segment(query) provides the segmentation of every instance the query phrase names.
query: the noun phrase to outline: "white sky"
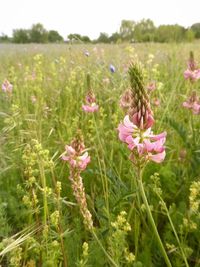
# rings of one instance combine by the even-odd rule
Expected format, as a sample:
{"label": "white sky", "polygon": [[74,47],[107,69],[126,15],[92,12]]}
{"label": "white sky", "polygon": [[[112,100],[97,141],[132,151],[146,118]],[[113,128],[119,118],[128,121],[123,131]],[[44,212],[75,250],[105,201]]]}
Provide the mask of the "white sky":
{"label": "white sky", "polygon": [[137,21],[143,18],[149,18],[153,20],[156,26],[163,24],[173,24],[177,23],[186,27],[190,26],[196,22],[200,22],[200,0],[0,0],[0,33],[4,33],[10,36],[12,35],[12,30],[19,28],[30,28],[32,24],[41,22],[47,30],[55,29],[66,39],[67,35],[71,33],[78,33],[82,35],[86,35],[93,39],[98,37],[100,32],[105,32],[109,34],[119,30],[120,24],[122,19],[128,19]]}

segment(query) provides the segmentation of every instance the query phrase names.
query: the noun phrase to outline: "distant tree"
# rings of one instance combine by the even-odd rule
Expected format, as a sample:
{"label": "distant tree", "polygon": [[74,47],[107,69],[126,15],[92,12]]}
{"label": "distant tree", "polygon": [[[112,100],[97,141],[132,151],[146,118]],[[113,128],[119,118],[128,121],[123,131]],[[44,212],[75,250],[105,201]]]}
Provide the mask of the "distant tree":
{"label": "distant tree", "polygon": [[122,20],[120,28],[120,35],[123,41],[124,40],[129,41],[133,39],[133,37],[135,26],[136,25],[135,21],[129,20]]}
{"label": "distant tree", "polygon": [[191,26],[191,30],[194,32],[195,36],[195,38],[200,38],[200,23],[196,23]]}
{"label": "distant tree", "polygon": [[195,38],[195,34],[193,30],[191,29],[187,29],[185,33],[185,40],[189,42],[192,42]]}
{"label": "distant tree", "polygon": [[175,42],[179,42],[184,41],[185,37],[185,33],[186,29],[183,27],[177,24],[173,25],[161,25],[157,28],[156,32],[155,41],[160,42],[170,42],[174,41]]}
{"label": "distant tree", "polygon": [[13,30],[13,42],[16,43],[29,43],[30,41],[30,30],[22,29],[17,29]]}
{"label": "distant tree", "polygon": [[91,42],[90,38],[87,36],[81,36],[80,34],[76,34],[77,33],[73,34],[69,34],[67,37],[69,41],[75,43],[80,43],[78,42],[83,43],[81,42],[87,43]]}
{"label": "distant tree", "polygon": [[87,36],[81,36],[81,40],[85,43],[90,43],[91,41],[89,37]]}
{"label": "distant tree", "polygon": [[100,35],[96,41],[99,43],[109,43],[110,42],[109,37],[110,36],[106,33],[100,33]]}
{"label": "distant tree", "polygon": [[44,28],[42,24],[38,23],[33,25],[30,31],[30,38],[31,42],[36,43],[47,43],[48,41],[48,33],[46,29]]}
{"label": "distant tree", "polygon": [[109,38],[110,42],[114,43],[118,43],[121,39],[121,35],[117,32],[113,33]]}
{"label": "distant tree", "polygon": [[63,38],[58,32],[54,30],[50,30],[48,33],[48,40],[50,43],[63,42]]}
{"label": "distant tree", "polygon": [[70,42],[81,42],[81,35],[79,34],[73,33],[75,34],[69,34],[67,37]]}
{"label": "distant tree", "polygon": [[133,35],[134,40],[138,42],[145,42],[154,41],[155,34],[156,28],[152,20],[148,19],[143,19],[137,23],[136,24],[134,28]]}
{"label": "distant tree", "polygon": [[7,43],[11,41],[9,37],[6,35],[2,33],[0,37],[0,43]]}

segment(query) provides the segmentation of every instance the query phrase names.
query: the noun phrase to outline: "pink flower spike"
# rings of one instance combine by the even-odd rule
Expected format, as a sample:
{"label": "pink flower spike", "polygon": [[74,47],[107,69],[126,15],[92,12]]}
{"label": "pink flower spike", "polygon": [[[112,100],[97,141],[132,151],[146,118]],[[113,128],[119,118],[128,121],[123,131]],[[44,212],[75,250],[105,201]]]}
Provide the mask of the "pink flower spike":
{"label": "pink flower spike", "polygon": [[96,103],[96,99],[94,93],[91,91],[89,91],[85,98],[86,103],[87,104],[83,105],[82,106],[83,111],[90,113],[92,113],[98,111],[99,107]]}
{"label": "pink flower spike", "polygon": [[160,100],[157,98],[155,98],[153,102],[153,105],[159,107],[160,105]]}
{"label": "pink flower spike", "polygon": [[150,137],[151,140],[156,141],[161,139],[166,138],[167,134],[167,132],[165,131],[160,134],[156,135],[151,134]]}
{"label": "pink flower spike", "polygon": [[153,155],[154,154],[149,154],[148,157],[149,159],[157,163],[161,163],[165,158],[166,154],[165,149],[163,152]]}
{"label": "pink flower spike", "polygon": [[183,103],[183,107],[190,109],[192,108],[192,104],[186,101],[184,102]]}
{"label": "pink flower spike", "polygon": [[197,115],[200,114],[200,104],[196,103],[194,103],[192,108],[193,112],[193,114]]}
{"label": "pink flower spike", "polygon": [[158,153],[163,152],[164,148],[165,149],[163,145],[165,143],[166,139],[164,138],[151,143],[149,140],[144,140],[144,146],[146,151],[149,152],[156,152]]}
{"label": "pink flower spike", "polygon": [[75,150],[72,146],[66,145],[65,148],[66,152],[71,155],[75,155],[76,151]]}
{"label": "pink flower spike", "polygon": [[2,88],[3,92],[8,93],[12,93],[13,87],[13,85],[6,79],[5,79],[2,85]]}
{"label": "pink flower spike", "polygon": [[153,81],[151,82],[147,85],[147,89],[151,92],[155,90],[156,88],[156,83],[157,82]]}
{"label": "pink flower spike", "polygon": [[134,131],[134,129],[137,129],[137,125],[136,127],[130,120],[128,115],[126,115],[122,124],[121,122],[118,127],[119,134],[119,138],[122,142],[126,142],[126,140],[128,136],[132,136],[132,134]]}
{"label": "pink flower spike", "polygon": [[65,148],[66,151],[65,152],[62,156],[62,160],[67,161],[68,161],[70,165],[72,168],[76,168],[81,171],[85,169],[90,161],[90,155],[89,157],[88,152],[84,152],[84,150],[76,151],[72,146],[66,145]]}
{"label": "pink flower spike", "polygon": [[187,69],[184,73],[184,78],[187,80],[188,79],[192,81],[196,81],[196,80],[200,79],[200,69],[197,69],[193,70]]}
{"label": "pink flower spike", "polygon": [[183,103],[183,107],[188,108],[186,109],[191,109],[193,113],[193,114],[197,115],[200,114],[200,102],[199,98],[196,93],[197,92],[193,91],[190,97],[184,102]]}
{"label": "pink flower spike", "polygon": [[84,170],[87,166],[90,161],[90,156],[88,156],[88,152],[85,152],[82,156],[78,157],[78,165],[81,170]]}
{"label": "pink flower spike", "polygon": [[92,113],[98,111],[99,106],[95,104],[94,104],[90,106],[88,105],[82,105],[83,112],[84,111],[90,113]]}
{"label": "pink flower spike", "polygon": [[148,118],[146,124],[144,126],[145,129],[147,129],[153,126],[154,122],[155,122],[153,117],[150,113],[148,116]]}
{"label": "pink flower spike", "polygon": [[131,150],[132,150],[136,147],[138,146],[140,139],[140,137],[133,138],[132,136],[128,136],[126,139],[126,143],[128,144],[128,148]]}

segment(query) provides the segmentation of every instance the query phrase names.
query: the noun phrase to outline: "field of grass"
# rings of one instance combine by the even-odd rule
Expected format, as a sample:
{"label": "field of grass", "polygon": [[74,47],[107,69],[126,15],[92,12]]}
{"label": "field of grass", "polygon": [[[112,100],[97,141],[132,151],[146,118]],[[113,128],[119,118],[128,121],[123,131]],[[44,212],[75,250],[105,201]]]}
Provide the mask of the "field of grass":
{"label": "field of grass", "polygon": [[[193,82],[183,79],[190,51],[194,52],[195,60],[200,62],[199,42],[190,44],[132,44],[108,45],[0,45],[0,81],[2,85],[6,78],[12,85],[12,91],[1,90],[0,95],[0,267],[57,267],[89,266],[93,267],[112,266],[156,267],[171,266],[175,267],[188,266],[200,267],[200,116],[183,107],[183,103],[191,94],[194,89],[200,97],[200,80]],[[144,201],[136,168],[129,158],[130,152],[126,145],[119,140],[117,127],[126,115],[119,105],[121,96],[125,90],[131,86],[128,69],[131,62],[142,64],[145,87],[154,80],[157,88],[149,94],[155,122],[152,128],[155,134],[167,131],[165,161],[159,164],[149,161],[143,171],[142,183],[148,203]],[[76,190],[73,181],[73,174],[67,161],[62,161],[65,145],[69,145],[78,135],[82,137],[91,161],[85,170],[81,171],[82,182]],[[99,108],[97,112],[91,113],[84,112],[82,108],[89,89],[93,91]],[[93,227],[88,226],[87,212],[92,215]],[[153,227],[153,222],[159,234],[161,245]],[[110,63],[115,67],[115,71],[110,71]],[[154,221],[149,218],[151,213]]]}

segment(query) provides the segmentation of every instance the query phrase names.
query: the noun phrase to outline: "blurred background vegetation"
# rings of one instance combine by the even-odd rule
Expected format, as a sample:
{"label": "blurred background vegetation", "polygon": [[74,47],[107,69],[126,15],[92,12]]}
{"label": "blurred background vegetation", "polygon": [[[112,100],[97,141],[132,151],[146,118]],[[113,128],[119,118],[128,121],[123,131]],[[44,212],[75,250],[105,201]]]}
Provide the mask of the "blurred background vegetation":
{"label": "blurred background vegetation", "polygon": [[200,39],[200,23],[195,23],[190,27],[186,28],[182,26],[177,24],[169,25],[161,25],[157,27],[155,26],[153,21],[149,19],[143,19],[137,22],[132,20],[122,20],[121,22],[120,29],[116,32],[109,36],[107,33],[101,32],[99,36],[96,40],[92,40],[87,36],[83,36],[77,33],[72,33],[67,36],[63,38],[56,30],[46,30],[44,26],[40,23],[35,24],[29,29],[14,29],[13,31],[12,38],[2,33],[0,37],[0,42],[15,43],[60,43],[64,42],[83,43],[107,43],[136,42],[157,42],[161,43],[170,42],[191,42],[196,39]]}

